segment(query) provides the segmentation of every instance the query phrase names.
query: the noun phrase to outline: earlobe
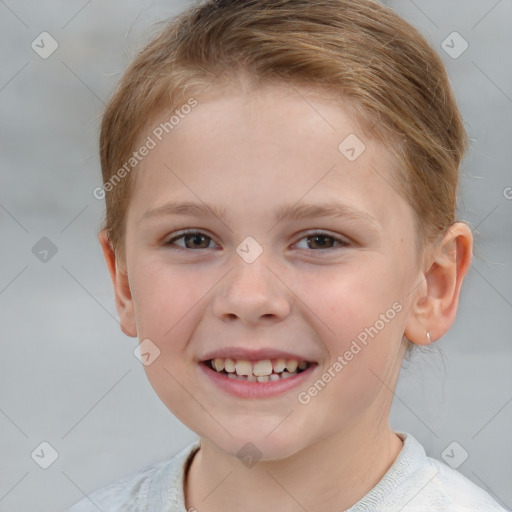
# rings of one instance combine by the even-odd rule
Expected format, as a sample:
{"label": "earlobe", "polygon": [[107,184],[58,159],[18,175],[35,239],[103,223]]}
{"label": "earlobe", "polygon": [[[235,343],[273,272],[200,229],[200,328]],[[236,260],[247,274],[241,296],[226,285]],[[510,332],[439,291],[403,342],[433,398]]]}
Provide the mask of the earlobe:
{"label": "earlobe", "polygon": [[137,337],[137,332],[134,311],[134,307],[127,273],[123,265],[120,264],[105,229],[98,233],[98,237],[106,262],[109,273],[113,284],[115,296],[116,306],[120,319],[120,326],[122,331],[127,335],[131,337]]}
{"label": "earlobe", "polygon": [[416,292],[414,301],[411,307],[411,312],[404,335],[411,341],[419,345],[427,345],[443,336],[453,324],[457,312],[459,299],[463,280],[470,266],[472,253],[473,239],[471,230],[465,223],[457,222],[449,227],[442,240],[430,253],[429,262],[423,275],[423,281]]}

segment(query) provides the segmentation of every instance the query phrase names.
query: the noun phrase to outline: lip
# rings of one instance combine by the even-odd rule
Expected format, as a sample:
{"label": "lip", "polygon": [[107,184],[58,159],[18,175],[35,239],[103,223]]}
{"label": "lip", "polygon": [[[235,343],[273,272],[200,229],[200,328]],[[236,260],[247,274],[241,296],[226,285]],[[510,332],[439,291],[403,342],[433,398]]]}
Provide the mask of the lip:
{"label": "lip", "polygon": [[260,382],[253,382],[231,379],[225,375],[217,372],[209,368],[207,364],[200,363],[199,366],[204,375],[218,388],[227,393],[240,398],[269,398],[281,395],[301,385],[308,379],[318,366],[315,362],[307,368],[294,376],[288,378],[276,381]]}
{"label": "lip", "polygon": [[200,362],[204,362],[216,358],[230,358],[236,360],[244,360],[253,361],[279,359],[306,361],[311,363],[315,363],[314,359],[302,356],[289,352],[272,349],[257,349],[251,350],[240,347],[230,347],[213,351],[206,354],[199,359]]}

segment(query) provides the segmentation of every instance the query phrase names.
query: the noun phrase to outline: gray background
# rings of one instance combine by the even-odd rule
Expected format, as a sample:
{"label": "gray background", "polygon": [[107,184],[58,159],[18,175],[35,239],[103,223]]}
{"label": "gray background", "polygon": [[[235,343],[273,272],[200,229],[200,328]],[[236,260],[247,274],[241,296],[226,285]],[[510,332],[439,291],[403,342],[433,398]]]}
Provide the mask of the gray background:
{"label": "gray background", "polygon": [[[1,341],[0,374],[0,511],[60,511],[98,486],[176,452],[197,436],[174,418],[154,394],[133,351],[137,341],[123,335],[119,328],[110,281],[96,237],[105,205],[91,194],[101,182],[97,146],[100,118],[104,104],[135,50],[151,35],[153,22],[178,13],[189,2],[107,1],[0,1],[1,72],[0,79],[1,138],[2,142],[0,204],[2,239],[0,286]],[[471,151],[462,169],[460,217],[471,223],[476,239],[474,264],[466,280],[456,324],[440,343],[442,353],[421,354],[408,364],[399,381],[391,419],[393,428],[414,433],[430,455],[439,458],[450,442],[458,441],[453,454],[456,459],[466,450],[470,456],[458,469],[508,507],[512,506],[512,375],[511,369],[512,289],[511,200],[506,188],[512,186],[510,128],[512,117],[512,67],[510,62],[512,6],[510,0],[449,1],[403,0],[386,2],[422,31],[442,56],[451,77],[472,141]],[[47,470],[40,468],[30,456],[43,440],[49,442],[60,454]],[[60,46],[48,59],[42,59],[30,46],[42,31],[48,31]],[[455,30],[470,44],[464,53],[454,60],[440,45]],[[49,238],[58,250],[43,263],[31,250],[43,236]]]}

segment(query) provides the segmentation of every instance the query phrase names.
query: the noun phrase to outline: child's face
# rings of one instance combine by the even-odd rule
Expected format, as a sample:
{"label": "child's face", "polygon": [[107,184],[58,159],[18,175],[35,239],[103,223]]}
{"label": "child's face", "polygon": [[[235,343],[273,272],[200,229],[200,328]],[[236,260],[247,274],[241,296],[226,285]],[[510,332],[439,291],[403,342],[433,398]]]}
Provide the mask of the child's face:
{"label": "child's face", "polygon": [[[125,331],[152,341],[161,354],[145,369],[152,385],[166,406],[192,430],[233,455],[249,440],[269,459],[291,455],[326,437],[358,428],[362,435],[387,423],[387,414],[405,346],[401,338],[410,319],[414,288],[423,276],[416,255],[413,211],[392,186],[392,161],[385,147],[362,135],[340,107],[311,91],[272,86],[250,93],[220,92],[214,96],[195,96],[199,103],[143,160],[136,169],[137,179],[126,222],[126,257],[129,291],[121,320]],[[274,382],[238,382],[207,369],[203,363],[213,352],[239,348],[249,351],[281,351],[313,363],[305,373]],[[333,217],[309,215],[303,218],[273,219],[276,211],[286,206],[327,205],[336,202],[358,214]],[[178,201],[211,206],[226,213],[222,220],[211,213],[204,215],[146,214],[150,211]],[[352,162],[337,147],[353,132],[363,141],[367,149]],[[167,242],[187,228],[199,231],[202,236],[180,238],[171,246]],[[286,389],[262,397],[257,391],[287,385]],[[345,153],[352,158],[361,149],[348,141]],[[253,397],[236,395],[235,386],[242,395],[249,386],[258,387]],[[166,112],[150,128],[143,138],[161,123],[170,119]],[[325,374],[321,391],[307,391]],[[250,263],[260,246],[263,252]]]}

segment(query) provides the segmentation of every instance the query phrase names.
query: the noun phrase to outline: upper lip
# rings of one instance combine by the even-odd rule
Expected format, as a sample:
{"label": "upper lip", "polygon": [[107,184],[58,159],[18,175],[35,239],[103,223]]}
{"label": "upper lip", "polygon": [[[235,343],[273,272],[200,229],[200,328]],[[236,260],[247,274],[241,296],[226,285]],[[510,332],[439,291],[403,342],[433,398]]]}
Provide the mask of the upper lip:
{"label": "upper lip", "polygon": [[273,349],[267,349],[263,348],[259,349],[248,349],[240,347],[228,347],[230,348],[219,349],[206,354],[200,358],[202,362],[217,358],[230,358],[236,360],[246,360],[251,361],[279,359],[314,362],[313,359],[295,354],[291,352]]}

